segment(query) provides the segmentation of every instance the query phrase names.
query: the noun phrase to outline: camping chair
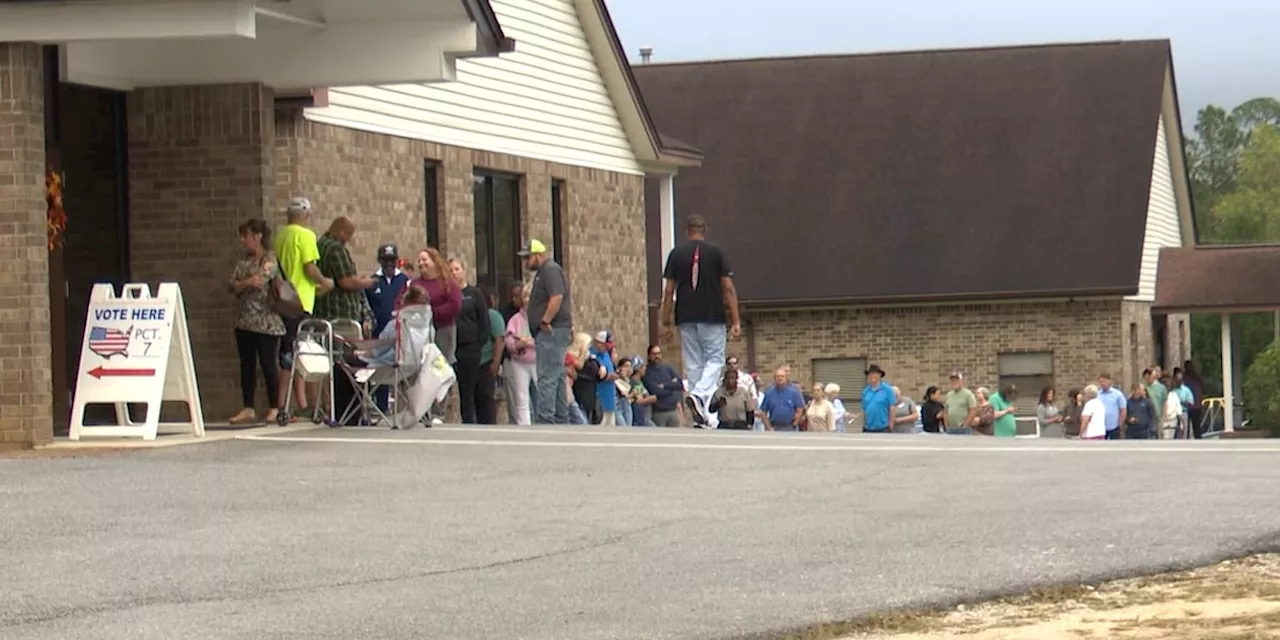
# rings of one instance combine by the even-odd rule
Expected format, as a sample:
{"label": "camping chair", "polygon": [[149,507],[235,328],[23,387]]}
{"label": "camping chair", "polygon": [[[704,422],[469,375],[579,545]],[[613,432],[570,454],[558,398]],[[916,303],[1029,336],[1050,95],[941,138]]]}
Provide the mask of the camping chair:
{"label": "camping chair", "polygon": [[[344,423],[359,413],[365,424],[386,423],[395,428],[410,428],[418,423],[430,407],[430,401],[423,406],[415,400],[414,388],[424,384],[433,401],[437,395],[446,395],[454,379],[452,368],[445,362],[445,372],[429,366],[434,358],[443,361],[443,356],[434,343],[434,330],[430,306],[414,305],[400,309],[394,320],[377,340],[353,343],[364,354],[356,358],[344,358],[339,366],[349,377],[357,393],[344,412]],[[385,413],[376,404],[376,390],[383,385],[391,386],[394,403]]]}

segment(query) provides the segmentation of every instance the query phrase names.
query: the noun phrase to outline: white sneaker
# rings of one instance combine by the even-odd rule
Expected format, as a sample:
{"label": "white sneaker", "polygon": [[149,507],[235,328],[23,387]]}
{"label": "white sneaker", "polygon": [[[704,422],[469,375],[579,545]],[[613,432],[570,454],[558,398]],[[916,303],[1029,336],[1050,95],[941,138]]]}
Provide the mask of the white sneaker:
{"label": "white sneaker", "polygon": [[685,407],[690,411],[695,426],[699,428],[706,428],[708,424],[708,420],[699,400],[694,396],[690,395],[685,397],[684,402]]}
{"label": "white sneaker", "polygon": [[443,425],[443,420],[439,418],[432,418],[431,423],[434,426],[438,426]]}

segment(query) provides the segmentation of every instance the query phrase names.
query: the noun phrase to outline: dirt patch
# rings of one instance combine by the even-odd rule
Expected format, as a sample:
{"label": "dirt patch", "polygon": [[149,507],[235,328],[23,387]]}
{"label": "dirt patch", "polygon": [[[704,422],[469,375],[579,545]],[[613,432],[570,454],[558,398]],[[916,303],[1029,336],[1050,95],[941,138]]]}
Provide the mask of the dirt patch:
{"label": "dirt patch", "polygon": [[1280,555],[1261,555],[1189,571],[1117,581],[1094,586],[1077,586],[1043,590],[1016,597],[940,612],[893,613],[815,629],[793,636],[792,640],[1150,640],[1172,638],[1192,640],[1280,640]]}

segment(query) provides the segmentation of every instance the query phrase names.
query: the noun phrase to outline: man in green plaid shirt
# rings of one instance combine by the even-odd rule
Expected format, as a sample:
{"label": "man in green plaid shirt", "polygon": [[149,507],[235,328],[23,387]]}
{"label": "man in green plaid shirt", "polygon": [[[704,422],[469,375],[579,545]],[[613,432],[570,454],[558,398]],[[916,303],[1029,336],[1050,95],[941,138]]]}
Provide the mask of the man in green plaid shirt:
{"label": "man in green plaid shirt", "polygon": [[366,336],[372,329],[373,317],[364,290],[374,285],[372,277],[361,277],[347,247],[355,232],[355,224],[348,218],[344,216],[334,220],[329,229],[317,242],[320,256],[318,263],[321,273],[335,283],[335,289],[316,300],[313,314],[315,318],[330,320],[352,320],[360,323]]}

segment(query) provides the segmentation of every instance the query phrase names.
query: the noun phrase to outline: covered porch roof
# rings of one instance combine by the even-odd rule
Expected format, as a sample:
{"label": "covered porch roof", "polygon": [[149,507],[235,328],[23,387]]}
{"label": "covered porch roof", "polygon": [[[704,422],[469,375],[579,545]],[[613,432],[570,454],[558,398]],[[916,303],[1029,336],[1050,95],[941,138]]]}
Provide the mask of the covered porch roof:
{"label": "covered porch roof", "polygon": [[1254,245],[1202,245],[1195,247],[1173,247],[1160,249],[1153,311],[1159,313],[1239,313],[1278,310],[1280,306],[1280,244],[1258,244]]}
{"label": "covered porch roof", "polygon": [[1256,244],[1252,245],[1203,245],[1195,247],[1174,247],[1160,249],[1153,312],[1168,314],[1179,313],[1220,314],[1224,431],[1232,433],[1236,424],[1236,378],[1239,374],[1234,357],[1234,339],[1231,320],[1231,314],[1280,310],[1280,248],[1280,244]]}
{"label": "covered porch roof", "polygon": [[258,82],[283,90],[349,85],[449,81],[454,79],[457,58],[494,55],[514,49],[514,42],[504,35],[488,0],[70,0],[56,1],[0,0],[0,42],[33,42],[63,46],[61,77],[66,81],[125,90],[146,86]]}

